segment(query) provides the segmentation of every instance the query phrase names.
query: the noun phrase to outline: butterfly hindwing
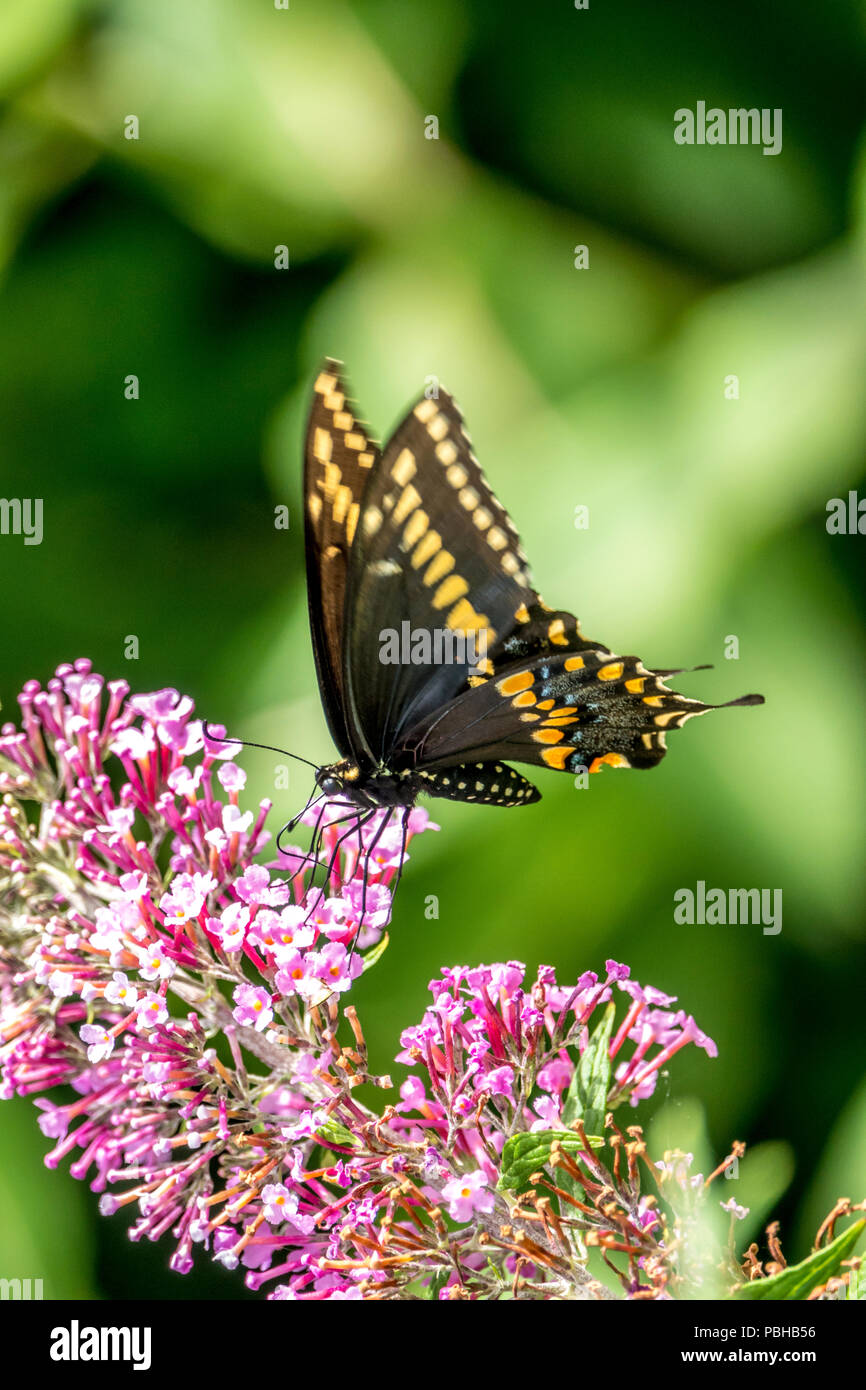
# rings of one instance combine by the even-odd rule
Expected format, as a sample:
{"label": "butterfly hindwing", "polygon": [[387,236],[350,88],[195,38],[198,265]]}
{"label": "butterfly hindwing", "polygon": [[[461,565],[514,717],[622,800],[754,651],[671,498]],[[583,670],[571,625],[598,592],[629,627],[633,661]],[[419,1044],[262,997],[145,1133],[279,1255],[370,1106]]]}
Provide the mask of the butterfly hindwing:
{"label": "butterfly hindwing", "polygon": [[[458,408],[445,391],[436,400],[422,398],[395,431],[364,495],[351,558],[347,611],[346,671],[352,711],[375,755],[387,761],[405,728],[457,696],[483,653],[500,643],[515,627],[517,609],[536,598],[517,533],[504,509],[493,495],[472,452]],[[391,663],[383,658],[386,631],[412,643],[411,659]]]}
{"label": "butterfly hindwing", "polygon": [[304,505],[309,615],[320,690],[331,733],[343,756],[356,756],[363,751],[359,732],[349,719],[344,682],[343,647],[346,586],[361,500],[369,476],[381,460],[380,450],[356,415],[343,382],[340,365],[328,358],[316,379],[306,435],[304,478]]}
{"label": "butterfly hindwing", "polygon": [[475,679],[466,691],[425,725],[409,731],[405,745],[417,768],[440,769],[470,761],[508,759],[574,773],[582,769],[595,773],[604,766],[646,768],[658,764],[666,750],[666,733],[712,707],[669,690],[660,675],[648,670],[637,657],[618,656],[605,649],[583,648],[581,652],[544,651],[527,660],[500,666],[487,679]]}

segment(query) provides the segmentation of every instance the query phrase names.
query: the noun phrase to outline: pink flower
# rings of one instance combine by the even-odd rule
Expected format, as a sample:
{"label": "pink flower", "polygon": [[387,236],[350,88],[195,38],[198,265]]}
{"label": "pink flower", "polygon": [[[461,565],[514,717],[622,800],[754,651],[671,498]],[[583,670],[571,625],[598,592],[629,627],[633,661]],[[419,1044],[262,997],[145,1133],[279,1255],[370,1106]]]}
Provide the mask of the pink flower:
{"label": "pink flower", "polygon": [[291,1191],[282,1183],[266,1185],[262,1190],[262,1202],[266,1220],[272,1225],[279,1225],[284,1221],[297,1213],[299,1202],[298,1194]]}
{"label": "pink flower", "polygon": [[135,1010],[138,1028],[146,1030],[163,1023],[168,1019],[168,1011],[164,997],[152,991],[148,991],[136,1001]]}
{"label": "pink flower", "polygon": [[288,905],[279,913],[267,909],[258,913],[251,929],[251,935],[264,949],[272,952],[279,964],[284,958],[313,945],[317,934],[305,908],[299,905]]}
{"label": "pink flower", "polygon": [[235,903],[228,906],[222,913],[220,918],[208,918],[207,926],[209,931],[217,940],[224,951],[233,951],[240,950],[244,943],[249,922],[249,911],[242,903]]}
{"label": "pink flower", "polygon": [[104,998],[111,1003],[130,1008],[135,1005],[138,997],[138,990],[131,985],[125,973],[116,970],[110,983],[106,985],[104,992]]}
{"label": "pink flower", "polygon": [[165,955],[163,948],[158,944],[154,943],[139,951],[139,969],[144,980],[168,979],[174,974],[176,967],[174,961]]}
{"label": "pink flower", "polygon": [[102,1026],[84,1024],[79,1031],[80,1039],[87,1045],[87,1059],[92,1064],[97,1064],[104,1061],[111,1056],[114,1046],[114,1037]]}
{"label": "pink flower", "polygon": [[235,988],[233,995],[236,1007],[233,1011],[234,1020],[240,1025],[254,1027],[258,1032],[269,1026],[273,1018],[273,1012],[268,991],[264,988],[247,984]]}
{"label": "pink flower", "polygon": [[515,1077],[513,1068],[507,1065],[492,1069],[485,1074],[477,1077],[475,1081],[476,1089],[488,1092],[493,1096],[500,1095],[513,1100],[513,1089]]}
{"label": "pink flower", "polygon": [[488,1188],[488,1180],[484,1172],[479,1169],[471,1173],[453,1178],[442,1186],[442,1197],[449,1203],[449,1213],[453,1219],[459,1222],[469,1222],[475,1212],[487,1214],[493,1211],[495,1204],[495,1196]]}
{"label": "pink flower", "polygon": [[172,883],[170,891],[160,899],[160,906],[165,915],[165,926],[184,927],[189,920],[197,919],[205,904],[205,895],[200,885],[192,875],[179,875]]}
{"label": "pink flower", "polygon": [[233,761],[225,762],[217,772],[217,779],[225,790],[230,793],[242,791],[246,784],[247,777],[246,772],[240,769]]}
{"label": "pink flower", "polygon": [[302,983],[309,977],[311,966],[308,958],[296,951],[285,953],[280,960],[280,967],[275,974],[275,983],[278,990],[285,996],[290,996],[298,994],[302,987]]}
{"label": "pink flower", "polygon": [[357,953],[351,955],[341,943],[331,942],[321,951],[313,953],[309,959],[310,971],[331,990],[342,992],[349,988],[353,979],[357,978],[363,971],[363,961]]}

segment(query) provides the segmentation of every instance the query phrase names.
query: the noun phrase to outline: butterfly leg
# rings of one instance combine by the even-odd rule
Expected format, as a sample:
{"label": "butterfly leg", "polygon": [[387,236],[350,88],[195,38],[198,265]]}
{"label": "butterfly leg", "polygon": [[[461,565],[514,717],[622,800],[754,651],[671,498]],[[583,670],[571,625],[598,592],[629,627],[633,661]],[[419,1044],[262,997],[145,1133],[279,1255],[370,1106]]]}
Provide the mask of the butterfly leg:
{"label": "butterfly leg", "polygon": [[[305,924],[322,899],[333,868],[338,861],[339,852],[345,840],[357,832],[359,837],[359,851],[360,849],[360,831],[375,813],[375,807],[359,815],[356,807],[353,807],[355,814],[332,821],[330,825],[342,825],[348,821],[352,822],[349,827],[338,839],[329,857],[325,874],[325,882],[320,890],[305,919]],[[332,803],[351,805],[351,803]]]}
{"label": "butterfly leg", "polygon": [[388,808],[380,824],[376,829],[371,842],[366,851],[362,876],[362,895],[361,912],[357,934],[353,940],[350,957],[354,950],[363,927],[366,911],[367,891],[370,869],[370,860],[379,841],[390,822],[392,812]]}
{"label": "butterfly leg", "polygon": [[402,875],[405,861],[408,836],[408,821],[412,808],[408,806],[404,808],[401,820],[401,845],[400,858],[395,877],[391,886],[392,902],[394,897]]}

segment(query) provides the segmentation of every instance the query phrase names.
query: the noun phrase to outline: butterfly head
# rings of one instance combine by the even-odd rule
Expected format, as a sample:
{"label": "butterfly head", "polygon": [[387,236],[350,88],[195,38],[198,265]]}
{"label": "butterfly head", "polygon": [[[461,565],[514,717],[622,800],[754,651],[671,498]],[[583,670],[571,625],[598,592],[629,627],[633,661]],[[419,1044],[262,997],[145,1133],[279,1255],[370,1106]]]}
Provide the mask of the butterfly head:
{"label": "butterfly head", "polygon": [[343,760],[337,763],[318,768],[316,772],[316,782],[321,791],[329,798],[351,792],[360,779],[360,768],[350,760]]}

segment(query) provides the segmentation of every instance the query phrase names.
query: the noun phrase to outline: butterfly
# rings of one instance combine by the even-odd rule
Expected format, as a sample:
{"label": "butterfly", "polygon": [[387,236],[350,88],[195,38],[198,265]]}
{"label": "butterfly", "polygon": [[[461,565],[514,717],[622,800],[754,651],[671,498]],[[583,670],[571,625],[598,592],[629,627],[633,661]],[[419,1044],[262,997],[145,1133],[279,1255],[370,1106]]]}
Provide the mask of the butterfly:
{"label": "butterfly", "polygon": [[[304,473],[305,545],[311,634],[324,712],[341,760],[316,769],[319,794],[368,819],[382,808],[412,808],[419,795],[498,806],[523,806],[539,800],[540,792],[511,762],[569,773],[655,766],[665,754],[667,733],[714,707],[678,694],[664,683],[675,671],[651,671],[636,656],[624,656],[583,636],[574,614],[547,606],[535,588],[516,529],[482,474],[455,400],[445,391],[418,399],[383,448],[374,441],[348,395],[340,362],[327,358],[315,381],[305,442]],[[730,705],[763,703],[761,695],[745,695]]]}

